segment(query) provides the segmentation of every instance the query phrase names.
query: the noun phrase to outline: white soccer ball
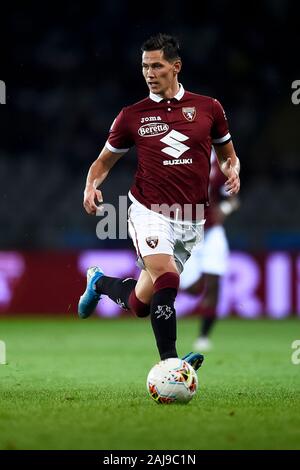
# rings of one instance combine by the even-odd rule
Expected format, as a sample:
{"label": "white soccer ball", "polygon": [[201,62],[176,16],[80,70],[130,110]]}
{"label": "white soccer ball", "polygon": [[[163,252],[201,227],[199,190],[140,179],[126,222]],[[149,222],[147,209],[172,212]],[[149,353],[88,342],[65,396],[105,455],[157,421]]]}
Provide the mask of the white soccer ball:
{"label": "white soccer ball", "polygon": [[196,393],[198,386],[198,378],[196,372],[190,364],[184,360],[177,358],[171,358],[158,362],[150,371],[147,378],[147,389],[152,399],[158,403],[168,404],[176,402],[179,403],[186,403],[190,401]]}

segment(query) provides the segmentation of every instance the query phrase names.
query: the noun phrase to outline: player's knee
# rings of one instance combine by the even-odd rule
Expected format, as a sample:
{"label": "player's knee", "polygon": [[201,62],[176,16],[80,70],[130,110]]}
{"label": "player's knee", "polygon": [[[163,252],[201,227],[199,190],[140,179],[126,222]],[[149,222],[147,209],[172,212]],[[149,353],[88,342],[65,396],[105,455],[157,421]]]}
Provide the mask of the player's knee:
{"label": "player's knee", "polygon": [[143,302],[136,296],[135,289],[133,289],[129,297],[129,306],[131,310],[136,316],[141,318],[146,317],[150,314],[150,305]]}
{"label": "player's knee", "polygon": [[217,301],[218,297],[218,289],[216,288],[214,288],[207,291],[207,296],[210,300],[212,302]]}
{"label": "player's knee", "polygon": [[218,300],[219,294],[219,276],[215,276],[211,275],[206,277],[206,285],[205,296],[207,303],[211,305],[215,304]]}
{"label": "player's knee", "polygon": [[204,309],[215,309],[218,303],[218,298],[213,296],[208,296],[206,295],[202,301],[202,303],[201,303]]}
{"label": "player's knee", "polygon": [[218,291],[216,290],[207,290],[204,297],[203,301],[203,305],[207,307],[214,307],[217,305],[218,301]]}
{"label": "player's knee", "polygon": [[185,289],[189,294],[195,295],[199,295],[204,293],[206,288],[206,286],[204,281],[201,277],[200,279],[195,282],[195,283]]}
{"label": "player's knee", "polygon": [[143,260],[146,268],[152,279],[153,283],[160,277],[165,274],[170,273],[178,273],[176,264],[173,256],[164,254],[160,254],[156,255],[149,255],[144,257]]}

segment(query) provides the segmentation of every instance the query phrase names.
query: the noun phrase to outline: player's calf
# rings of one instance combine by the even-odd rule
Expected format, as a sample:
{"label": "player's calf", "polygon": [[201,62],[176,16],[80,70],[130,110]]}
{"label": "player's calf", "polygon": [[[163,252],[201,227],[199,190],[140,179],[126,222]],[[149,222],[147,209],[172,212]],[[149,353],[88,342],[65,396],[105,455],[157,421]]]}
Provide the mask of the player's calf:
{"label": "player's calf", "polygon": [[152,326],[156,339],[158,349],[162,360],[173,357],[178,357],[176,349],[176,314],[174,304],[179,285],[179,273],[167,272],[157,278],[154,284],[154,291],[151,303],[151,320]]}
{"label": "player's calf", "polygon": [[127,310],[130,308],[129,299],[131,293],[134,289],[136,285],[137,281],[132,278],[128,278],[124,279],[107,276],[102,276],[96,284],[97,293],[106,295],[123,309]]}

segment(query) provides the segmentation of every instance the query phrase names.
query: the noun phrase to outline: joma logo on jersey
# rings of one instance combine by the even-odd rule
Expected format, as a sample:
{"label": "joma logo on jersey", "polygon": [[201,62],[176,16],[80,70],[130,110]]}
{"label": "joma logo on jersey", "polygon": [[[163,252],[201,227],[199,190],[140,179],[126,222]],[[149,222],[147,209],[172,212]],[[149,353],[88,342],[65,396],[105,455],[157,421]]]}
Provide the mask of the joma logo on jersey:
{"label": "joma logo on jersey", "polygon": [[190,138],[185,135],[175,130],[173,130],[165,136],[160,141],[168,145],[168,146],[162,149],[162,151],[176,160],[164,160],[162,165],[171,165],[188,164],[192,164],[192,158],[179,159],[180,156],[191,148],[182,143]]}
{"label": "joma logo on jersey", "polygon": [[142,137],[148,137],[160,135],[166,133],[169,129],[169,128],[168,124],[164,123],[149,123],[141,126],[138,130],[139,135]]}
{"label": "joma logo on jersey", "polygon": [[142,117],[141,119],[141,123],[147,122],[160,121],[161,121],[161,117],[159,116],[151,116],[149,117]]}

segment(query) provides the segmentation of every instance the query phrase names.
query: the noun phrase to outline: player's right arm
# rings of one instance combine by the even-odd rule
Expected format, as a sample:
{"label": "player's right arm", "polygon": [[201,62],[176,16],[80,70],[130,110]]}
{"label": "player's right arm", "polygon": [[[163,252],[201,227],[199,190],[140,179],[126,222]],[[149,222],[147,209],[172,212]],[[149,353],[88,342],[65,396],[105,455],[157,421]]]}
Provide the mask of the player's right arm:
{"label": "player's right arm", "polygon": [[87,176],[86,185],[84,192],[84,198],[83,205],[88,214],[96,215],[97,210],[103,201],[102,193],[98,188],[103,182],[111,169],[115,164],[129,149],[134,144],[128,126],[129,119],[127,118],[125,109],[123,108],[114,121],[109,131],[109,136],[107,141],[98,158],[93,163],[90,168]]}
{"label": "player's right arm", "polygon": [[99,156],[92,164],[89,169],[87,177],[86,184],[84,192],[84,196],[83,205],[87,213],[91,215],[95,215],[97,210],[103,201],[102,193],[98,188],[103,182],[111,169],[124,153],[118,153],[112,152],[105,145]]}

